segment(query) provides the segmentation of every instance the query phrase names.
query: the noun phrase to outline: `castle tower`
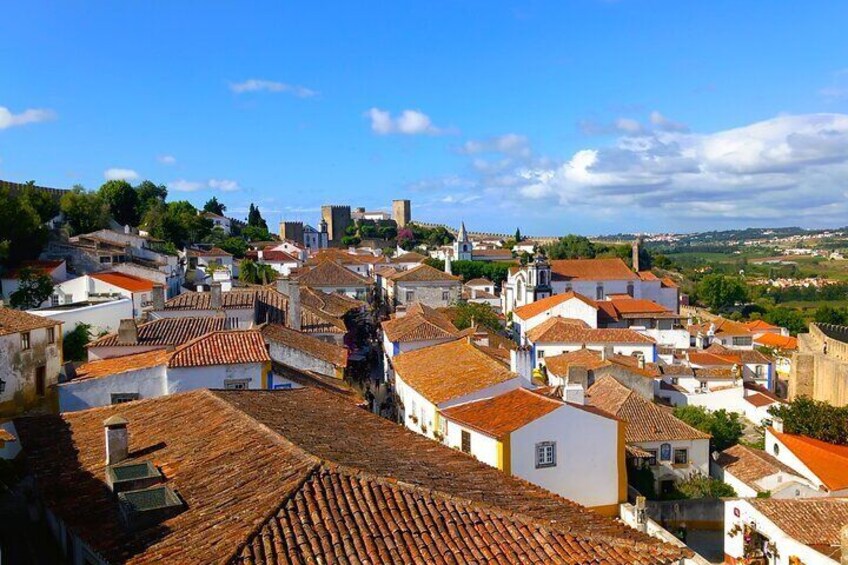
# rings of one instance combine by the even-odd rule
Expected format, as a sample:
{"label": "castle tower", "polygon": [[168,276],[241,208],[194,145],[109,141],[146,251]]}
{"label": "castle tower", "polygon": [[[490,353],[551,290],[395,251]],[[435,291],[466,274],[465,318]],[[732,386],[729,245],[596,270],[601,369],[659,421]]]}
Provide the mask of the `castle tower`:
{"label": "castle tower", "polygon": [[393,200],[392,205],[392,218],[396,223],[398,228],[402,228],[411,222],[411,201],[407,199],[399,199],[397,200]]}
{"label": "castle tower", "polygon": [[529,284],[533,289],[533,302],[552,295],[551,276],[551,266],[544,254],[538,252],[529,267]]}
{"label": "castle tower", "polygon": [[327,228],[328,238],[331,243],[338,243],[345,236],[345,231],[352,221],[351,216],[351,210],[350,206],[334,205],[325,205],[321,207],[321,219],[327,223]]}

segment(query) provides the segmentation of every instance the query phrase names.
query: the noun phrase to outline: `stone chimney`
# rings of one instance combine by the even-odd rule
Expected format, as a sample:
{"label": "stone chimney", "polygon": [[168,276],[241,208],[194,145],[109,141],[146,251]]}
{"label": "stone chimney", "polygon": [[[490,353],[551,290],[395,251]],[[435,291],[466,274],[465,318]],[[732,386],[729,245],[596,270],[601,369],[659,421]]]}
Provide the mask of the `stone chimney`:
{"label": "stone chimney", "polygon": [[444,269],[447,274],[452,275],[452,261],[450,253],[445,254],[445,265]]}
{"label": "stone chimney", "polygon": [[165,302],[165,290],[163,285],[155,284],[152,289],[151,294],[151,299],[153,310],[159,311],[164,310]]}
{"label": "stone chimney", "polygon": [[299,280],[290,280],[288,286],[287,327],[294,330],[300,331],[302,315],[301,310],[301,301]]}
{"label": "stone chimney", "polygon": [[122,345],[134,345],[138,343],[138,329],[135,320],[131,319],[123,319],[119,321],[118,336],[118,343]]}
{"label": "stone chimney", "polygon": [[580,405],[585,405],[585,392],[588,385],[588,371],[587,367],[580,365],[569,365],[568,372],[562,390],[562,399],[567,402]]}
{"label": "stone chimney", "polygon": [[106,465],[113,465],[126,459],[128,455],[128,432],[127,427],[128,421],[120,415],[114,415],[104,421],[105,435]]}
{"label": "stone chimney", "polygon": [[645,355],[638,355],[637,358],[637,367],[640,369],[645,369],[646,365]]}
{"label": "stone chimney", "polygon": [[533,367],[532,352],[530,348],[525,346],[522,346],[510,351],[510,367],[511,371],[518,374],[520,378],[528,383],[532,383],[532,373]]}
{"label": "stone chimney", "polygon": [[290,280],[287,278],[280,277],[276,279],[276,290],[284,295],[288,296],[289,292]]}
{"label": "stone chimney", "polygon": [[637,238],[632,244],[632,267],[634,271],[638,273],[640,270],[640,266],[639,255],[640,251],[641,237],[637,237]]}
{"label": "stone chimney", "polygon": [[779,433],[784,433],[784,423],[782,418],[777,417],[773,417],[772,422],[772,428]]}
{"label": "stone chimney", "polygon": [[614,354],[614,350],[612,346],[606,345],[601,348],[601,360],[606,361],[611,358]]}
{"label": "stone chimney", "polygon": [[214,310],[220,309],[222,306],[222,289],[221,284],[217,282],[213,282],[210,286],[210,308]]}

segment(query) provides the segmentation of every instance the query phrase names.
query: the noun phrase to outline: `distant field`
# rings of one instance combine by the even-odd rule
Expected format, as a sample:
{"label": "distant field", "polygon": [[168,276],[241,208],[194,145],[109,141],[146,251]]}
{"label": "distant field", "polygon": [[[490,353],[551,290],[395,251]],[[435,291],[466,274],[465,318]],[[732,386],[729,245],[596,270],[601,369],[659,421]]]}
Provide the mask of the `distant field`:
{"label": "distant field", "polygon": [[799,309],[805,312],[805,313],[813,311],[820,306],[825,305],[835,308],[844,308],[848,307],[848,300],[836,300],[832,301],[791,301],[778,304],[781,306]]}

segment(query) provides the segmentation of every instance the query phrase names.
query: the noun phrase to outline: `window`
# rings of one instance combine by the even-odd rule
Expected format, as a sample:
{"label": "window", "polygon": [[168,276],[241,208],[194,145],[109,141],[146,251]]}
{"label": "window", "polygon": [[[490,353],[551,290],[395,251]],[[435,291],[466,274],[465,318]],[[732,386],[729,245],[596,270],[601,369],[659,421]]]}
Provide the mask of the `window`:
{"label": "window", "polygon": [[30,333],[28,332],[25,332],[21,333],[21,346],[22,350],[26,350],[30,349],[31,345],[30,344]]}
{"label": "window", "polygon": [[604,299],[604,289],[603,285],[598,285],[596,288],[596,300],[600,300]]}
{"label": "window", "polygon": [[757,378],[762,378],[764,373],[764,366],[762,365],[756,365],[755,370],[755,371]]}
{"label": "window", "polygon": [[567,285],[566,283],[565,291],[567,292],[571,292],[572,290],[572,286],[569,282]]}
{"label": "window", "polygon": [[47,333],[48,343],[52,344],[56,342],[55,328],[54,327],[51,327],[47,328]]}
{"label": "window", "polygon": [[677,377],[672,377],[671,380],[671,384],[676,385],[680,384],[679,383],[679,378]]}
{"label": "window", "polygon": [[408,290],[405,293],[405,298],[406,302],[411,302],[413,301],[415,296],[414,291]]}
{"label": "window", "polygon": [[536,444],[536,468],[544,468],[556,466],[556,446],[555,442],[542,442]]}
{"label": "window", "polygon": [[470,432],[465,430],[461,430],[461,450],[465,453],[471,453],[471,439]]}
{"label": "window", "polygon": [[542,286],[546,286],[547,284],[547,275],[546,271],[540,271],[539,274],[539,285]]}
{"label": "window", "polygon": [[450,294],[448,290],[443,290],[442,293],[442,301],[444,301],[446,302],[450,300]]}
{"label": "window", "polygon": [[134,401],[139,399],[140,397],[139,393],[111,393],[111,404],[119,404]]}
{"label": "window", "polygon": [[635,296],[634,295],[634,287],[633,283],[628,283],[627,288],[627,294],[631,297]]}
{"label": "window", "polygon": [[748,346],[752,345],[752,337],[735,337],[731,340],[734,346]]}
{"label": "window", "polygon": [[778,444],[776,442],[773,446],[773,454],[778,457],[780,449]]}
{"label": "window", "polygon": [[537,353],[537,358],[540,359],[544,358],[545,354],[544,350],[538,350]]}
{"label": "window", "polygon": [[645,451],[651,455],[652,456],[647,459],[647,464],[651,466],[656,466],[657,464],[657,457],[658,451],[655,449],[646,449]]}
{"label": "window", "polygon": [[247,390],[249,387],[249,383],[250,379],[224,379],[224,386],[225,390]]}
{"label": "window", "polygon": [[671,444],[665,443],[660,446],[660,461],[670,461],[672,457],[671,448]]}
{"label": "window", "polygon": [[54,294],[54,295],[51,296],[51,306],[53,306],[54,307],[59,305],[59,296]]}
{"label": "window", "polygon": [[688,464],[688,449],[684,448],[680,449],[675,449],[674,452],[674,461],[673,459],[674,464],[679,465]]}
{"label": "window", "polygon": [[42,397],[46,394],[46,366],[40,366],[36,368],[35,379],[36,395]]}
{"label": "window", "polygon": [[110,256],[101,256],[99,259],[100,263],[104,264],[113,262]]}

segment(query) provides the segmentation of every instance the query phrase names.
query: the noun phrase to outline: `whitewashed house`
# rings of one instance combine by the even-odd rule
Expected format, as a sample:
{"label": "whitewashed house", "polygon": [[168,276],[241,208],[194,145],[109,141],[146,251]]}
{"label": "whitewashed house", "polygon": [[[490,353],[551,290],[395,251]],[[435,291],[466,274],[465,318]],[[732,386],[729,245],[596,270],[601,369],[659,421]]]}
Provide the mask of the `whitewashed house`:
{"label": "whitewashed house", "polygon": [[657,358],[656,351],[656,343],[649,337],[629,329],[601,329],[588,327],[580,320],[557,317],[553,317],[535,327],[526,334],[525,341],[532,349],[534,366],[543,366],[545,357],[553,356],[586,348],[593,350],[643,358],[645,362],[655,362]]}
{"label": "whitewashed house", "polygon": [[743,445],[737,444],[720,452],[711,464],[711,475],[733,487],[740,498],[754,498],[764,495],[774,499],[797,498],[813,498],[826,495],[808,480],[798,474],[790,467],[764,451]]}
{"label": "whitewashed house", "polygon": [[53,283],[60,283],[68,279],[66,264],[65,260],[31,260],[29,261],[23,261],[18,267],[4,272],[0,278],[0,297],[8,304],[12,294],[20,288],[19,279],[22,270],[27,269],[35,273],[49,276]]}
{"label": "whitewashed house", "polygon": [[393,372],[392,360],[396,355],[455,340],[459,337],[460,332],[446,316],[434,309],[419,303],[413,303],[405,311],[394,315],[391,319],[385,321],[381,323],[383,347],[385,375],[386,382],[393,382]]}
{"label": "whitewashed house", "polygon": [[471,455],[480,461],[607,515],[617,516],[619,504],[626,500],[626,477],[624,435],[624,422],[582,405],[582,389],[569,402],[521,388],[494,396],[453,406],[442,410],[441,416],[445,423],[444,443]]}
{"label": "whitewashed house", "polygon": [[132,317],[139,317],[144,309],[153,305],[153,297],[154,283],[150,280],[125,273],[108,271],[89,274],[65,281],[55,285],[50,305],[54,307],[82,303],[95,303],[113,300],[117,298],[129,298],[132,302]]}
{"label": "whitewashed house", "polygon": [[258,330],[224,331],[213,332],[178,347],[172,351],[160,349],[113,358],[91,361],[79,367],[74,378],[59,385],[59,407],[62,413],[146,398],[151,398],[199,388],[244,389],[267,389],[271,361],[261,334]]}
{"label": "whitewashed house", "polygon": [[848,497],[848,446],[833,444],[806,436],[783,432],[783,422],[775,418],[773,427],[767,427],[765,433],[765,452],[771,455],[811,482],[816,488],[830,497]]}

